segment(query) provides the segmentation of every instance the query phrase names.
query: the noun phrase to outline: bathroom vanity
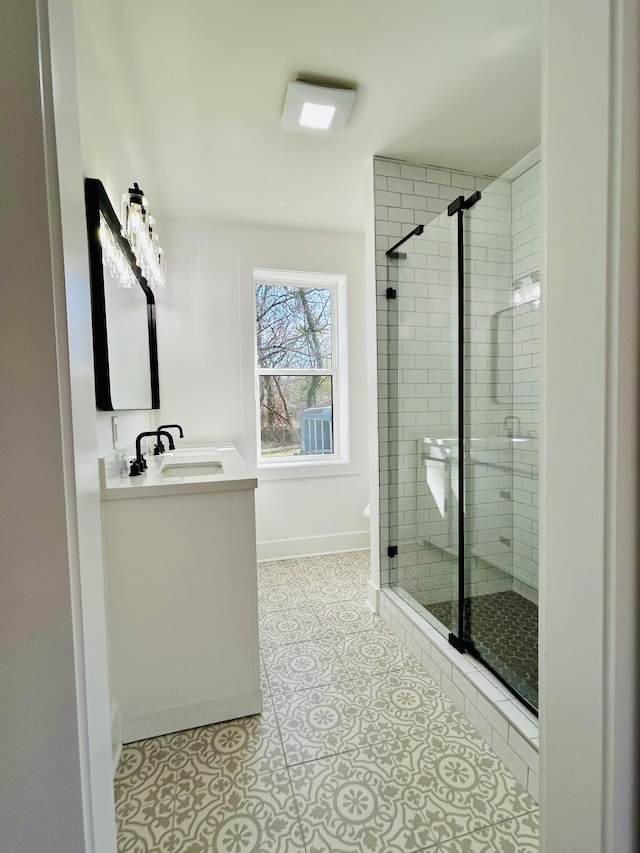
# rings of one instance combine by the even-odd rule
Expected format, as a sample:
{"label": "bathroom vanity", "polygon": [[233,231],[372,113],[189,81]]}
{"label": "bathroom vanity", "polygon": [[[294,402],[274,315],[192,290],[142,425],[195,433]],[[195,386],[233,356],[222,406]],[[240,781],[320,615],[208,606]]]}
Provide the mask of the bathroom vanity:
{"label": "bathroom vanity", "polygon": [[101,489],[113,701],[119,710],[122,743],[261,712],[258,633],[254,495],[257,481],[232,444],[214,447],[186,447],[148,459],[148,470],[140,476],[128,477],[130,449],[115,451],[100,461]]}

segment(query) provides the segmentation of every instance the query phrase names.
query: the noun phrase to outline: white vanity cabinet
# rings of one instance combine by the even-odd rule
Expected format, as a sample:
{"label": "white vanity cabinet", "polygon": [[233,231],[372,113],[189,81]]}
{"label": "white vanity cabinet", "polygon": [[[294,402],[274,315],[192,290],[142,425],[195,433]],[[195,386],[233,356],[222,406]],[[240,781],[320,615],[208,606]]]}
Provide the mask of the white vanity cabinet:
{"label": "white vanity cabinet", "polygon": [[228,447],[226,456],[220,452],[223,473],[217,476],[161,476],[162,468],[188,457],[171,454],[160,462],[150,459],[148,475],[136,478],[108,477],[108,466],[102,472],[103,524],[113,700],[120,712],[122,743],[261,712],[258,628],[254,496],[256,481],[244,469],[236,450]]}

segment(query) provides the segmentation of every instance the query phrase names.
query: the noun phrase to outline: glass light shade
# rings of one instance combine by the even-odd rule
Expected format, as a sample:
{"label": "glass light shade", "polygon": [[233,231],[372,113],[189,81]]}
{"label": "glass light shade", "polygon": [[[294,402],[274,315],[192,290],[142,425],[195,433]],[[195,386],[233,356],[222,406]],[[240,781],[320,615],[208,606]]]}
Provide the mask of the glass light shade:
{"label": "glass light shade", "polygon": [[299,122],[303,127],[325,130],[329,128],[333,120],[336,110],[335,106],[318,104],[305,102],[302,109]]}
{"label": "glass light shade", "polygon": [[122,198],[122,208],[123,234],[128,240],[135,256],[137,263],[148,283],[152,288],[164,286],[164,266],[162,262],[162,251],[159,245],[158,237],[154,230],[156,223],[155,219],[148,210],[148,202],[138,184],[134,184]]}

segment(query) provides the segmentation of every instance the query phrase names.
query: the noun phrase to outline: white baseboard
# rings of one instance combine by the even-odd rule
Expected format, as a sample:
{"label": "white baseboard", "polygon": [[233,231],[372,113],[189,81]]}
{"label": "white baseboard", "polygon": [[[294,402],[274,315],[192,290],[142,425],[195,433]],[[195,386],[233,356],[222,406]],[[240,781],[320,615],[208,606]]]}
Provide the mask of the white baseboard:
{"label": "white baseboard", "polygon": [[259,561],[284,559],[367,549],[369,545],[369,530],[355,532],[282,540],[275,540],[257,543],[257,557]]}
{"label": "white baseboard", "polygon": [[112,703],[111,708],[111,734],[112,752],[114,775],[118,765],[122,749],[122,733],[120,709],[118,703]]}
{"label": "white baseboard", "polygon": [[122,742],[126,743],[223,721],[260,713],[262,709],[262,692],[258,690],[221,699],[209,700],[135,714],[122,714]]}
{"label": "white baseboard", "polygon": [[380,589],[369,579],[367,587],[367,593],[368,603],[373,613],[378,614],[379,612],[379,607]]}

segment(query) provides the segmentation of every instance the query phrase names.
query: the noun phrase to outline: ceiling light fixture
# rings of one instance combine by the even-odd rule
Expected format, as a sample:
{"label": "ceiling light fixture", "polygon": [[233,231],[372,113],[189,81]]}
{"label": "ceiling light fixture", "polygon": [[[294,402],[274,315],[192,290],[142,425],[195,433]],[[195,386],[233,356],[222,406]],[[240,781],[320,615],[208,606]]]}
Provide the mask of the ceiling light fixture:
{"label": "ceiling light fixture", "polygon": [[340,88],[297,81],[289,84],[281,121],[281,127],[290,131],[320,135],[327,135],[341,129],[346,123],[354,103],[356,95],[355,89]]}
{"label": "ceiling light fixture", "polygon": [[304,127],[325,130],[329,128],[333,120],[336,110],[335,106],[322,105],[313,103],[305,102],[303,106],[299,120],[299,124]]}

